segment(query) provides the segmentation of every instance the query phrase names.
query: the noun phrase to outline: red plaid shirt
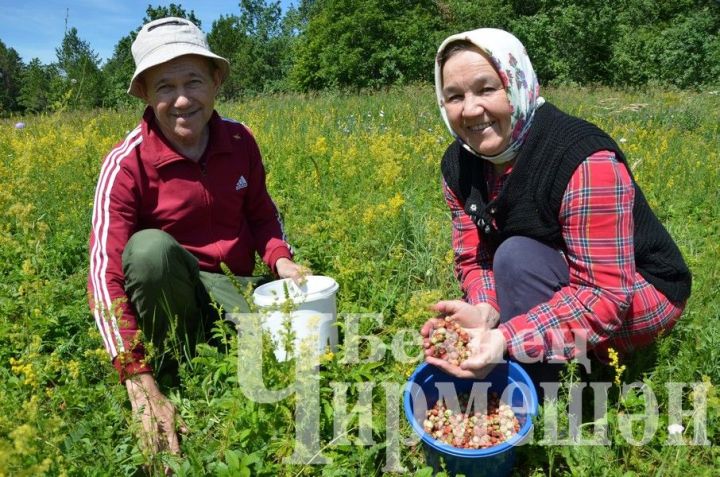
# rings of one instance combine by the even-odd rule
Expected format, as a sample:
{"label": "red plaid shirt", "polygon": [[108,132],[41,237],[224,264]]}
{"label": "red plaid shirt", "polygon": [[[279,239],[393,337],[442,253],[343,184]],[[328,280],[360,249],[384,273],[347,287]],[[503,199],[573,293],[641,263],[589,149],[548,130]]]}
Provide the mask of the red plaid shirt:
{"label": "red plaid shirt", "polygon": [[[659,333],[672,327],[684,309],[684,304],[673,304],[642,277],[635,269],[633,241],[633,211],[634,190],[627,170],[610,151],[599,151],[586,159],[573,174],[563,197],[559,217],[565,244],[563,252],[569,267],[570,283],[557,292],[546,302],[498,326],[507,340],[509,357],[531,356],[565,360],[572,358],[577,350],[574,345],[577,336],[586,336],[587,349],[593,349],[600,358],[605,357],[609,346],[621,351],[630,351],[653,340]],[[452,217],[456,272],[467,301],[472,304],[486,302],[498,309],[492,266],[493,257],[479,234],[476,226],[452,191],[444,183],[444,192]],[[496,178],[491,167],[485,167],[491,200],[497,196],[511,170]]]}

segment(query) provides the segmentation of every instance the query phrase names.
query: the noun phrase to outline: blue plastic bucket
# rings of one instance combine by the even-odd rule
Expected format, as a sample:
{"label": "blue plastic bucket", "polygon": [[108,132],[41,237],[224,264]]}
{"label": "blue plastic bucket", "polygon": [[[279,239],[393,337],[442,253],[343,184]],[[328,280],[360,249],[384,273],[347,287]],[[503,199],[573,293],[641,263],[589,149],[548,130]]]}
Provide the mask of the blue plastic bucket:
{"label": "blue plastic bucket", "polygon": [[[532,418],[537,415],[538,405],[538,397],[531,379],[518,363],[508,362],[495,367],[491,373],[482,381],[454,377],[427,363],[421,363],[410,378],[403,397],[405,415],[414,430],[421,438],[427,463],[437,471],[445,470],[451,474],[462,473],[469,477],[474,476],[500,477],[509,475],[514,467],[515,459],[515,447],[532,435],[533,426]],[[520,424],[518,433],[503,443],[484,449],[465,449],[453,447],[436,440],[425,432],[422,424],[425,418],[424,411],[433,407],[439,398],[440,389],[435,384],[440,383],[451,383],[456,393],[470,393],[474,382],[489,383],[488,393],[497,393],[501,400],[512,407]],[[418,414],[414,414],[416,405]]]}

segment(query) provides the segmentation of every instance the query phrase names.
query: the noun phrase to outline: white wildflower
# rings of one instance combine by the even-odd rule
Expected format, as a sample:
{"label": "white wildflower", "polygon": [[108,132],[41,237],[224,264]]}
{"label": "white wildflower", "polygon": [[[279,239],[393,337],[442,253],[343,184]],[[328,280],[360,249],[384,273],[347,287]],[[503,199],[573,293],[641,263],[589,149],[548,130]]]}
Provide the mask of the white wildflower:
{"label": "white wildflower", "polygon": [[676,424],[672,424],[668,425],[667,429],[670,436],[680,435],[684,432],[684,427],[680,424],[674,423]]}

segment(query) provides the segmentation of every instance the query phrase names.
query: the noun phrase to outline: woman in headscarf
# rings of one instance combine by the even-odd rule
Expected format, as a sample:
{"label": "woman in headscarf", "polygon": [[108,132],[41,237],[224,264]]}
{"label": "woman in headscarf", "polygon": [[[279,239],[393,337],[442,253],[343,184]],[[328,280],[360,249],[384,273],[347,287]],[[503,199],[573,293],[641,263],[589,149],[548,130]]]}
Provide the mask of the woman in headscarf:
{"label": "woman in headscarf", "polygon": [[[690,294],[691,275],[675,243],[649,207],[618,145],[598,127],[562,112],[539,95],[539,84],[523,44],[510,33],[495,29],[479,29],[451,36],[440,45],[435,64],[435,87],[441,114],[455,140],[445,152],[442,162],[444,194],[452,216],[456,274],[464,294],[464,300],[442,301],[434,306],[440,314],[456,320],[470,333],[470,357],[457,366],[427,354],[426,361],[460,377],[483,377],[499,362],[508,357],[524,364],[536,384],[557,380],[560,366],[547,364],[581,357],[588,350],[605,361],[609,346],[625,354],[651,342],[662,332],[674,326]],[[421,331],[427,339],[435,321],[430,320]]]}

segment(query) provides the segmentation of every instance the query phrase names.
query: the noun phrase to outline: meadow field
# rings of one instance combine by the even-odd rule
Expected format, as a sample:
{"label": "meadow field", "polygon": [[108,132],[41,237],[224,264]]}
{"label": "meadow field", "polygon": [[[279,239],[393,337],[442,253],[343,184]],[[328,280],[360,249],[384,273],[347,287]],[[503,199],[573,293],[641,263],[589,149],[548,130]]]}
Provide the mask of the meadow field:
{"label": "meadow field", "polygon": [[[155,475],[167,464],[179,475],[263,476],[431,475],[419,446],[396,444],[411,435],[396,394],[389,391],[402,385],[418,363],[389,351],[398,331],[417,329],[430,315],[426,307],[438,299],[460,296],[453,274],[449,215],[441,195],[439,162],[450,137],[438,114],[431,85],[417,85],[364,94],[281,95],[216,106],[221,114],[246,123],[254,133],[263,152],[269,190],[281,212],[299,261],[339,282],[338,308],[341,313],[377,314],[360,322],[362,360],[347,363],[344,346],[321,357],[319,427],[320,451],[329,464],[292,461],[295,443],[295,399],[262,404],[246,398],[237,382],[237,335],[227,323],[214,330],[222,345],[201,347],[193,360],[181,366],[181,385],[168,391],[190,430],[182,442],[183,458],[163,456],[148,461],[137,446],[125,387],[119,385],[86,303],[87,247],[94,188],[104,154],[137,124],[141,110],[70,112],[0,120],[0,477],[50,475],[137,475],[145,466]],[[544,420],[538,418],[535,441],[517,449],[516,475],[663,476],[718,475],[720,460],[720,293],[720,91],[686,92],[651,89],[634,92],[599,89],[545,89],[544,97],[562,108],[598,124],[619,141],[649,202],[676,240],[694,274],[692,297],[679,324],[652,348],[604,370],[614,383],[604,420],[607,438],[605,445],[554,445],[542,441]],[[640,390],[622,393],[622,383],[644,382],[657,397],[657,431],[643,441],[643,419],[627,425],[629,416],[646,412]],[[273,363],[267,345],[264,350],[266,386],[279,389],[294,382],[294,362]],[[667,429],[674,388],[667,383],[681,383],[684,433],[670,440]],[[381,341],[388,347],[383,355],[370,356],[367,349]],[[566,381],[577,380],[571,366]],[[420,348],[408,346],[405,354],[412,355]],[[562,405],[554,408],[563,424]]]}

